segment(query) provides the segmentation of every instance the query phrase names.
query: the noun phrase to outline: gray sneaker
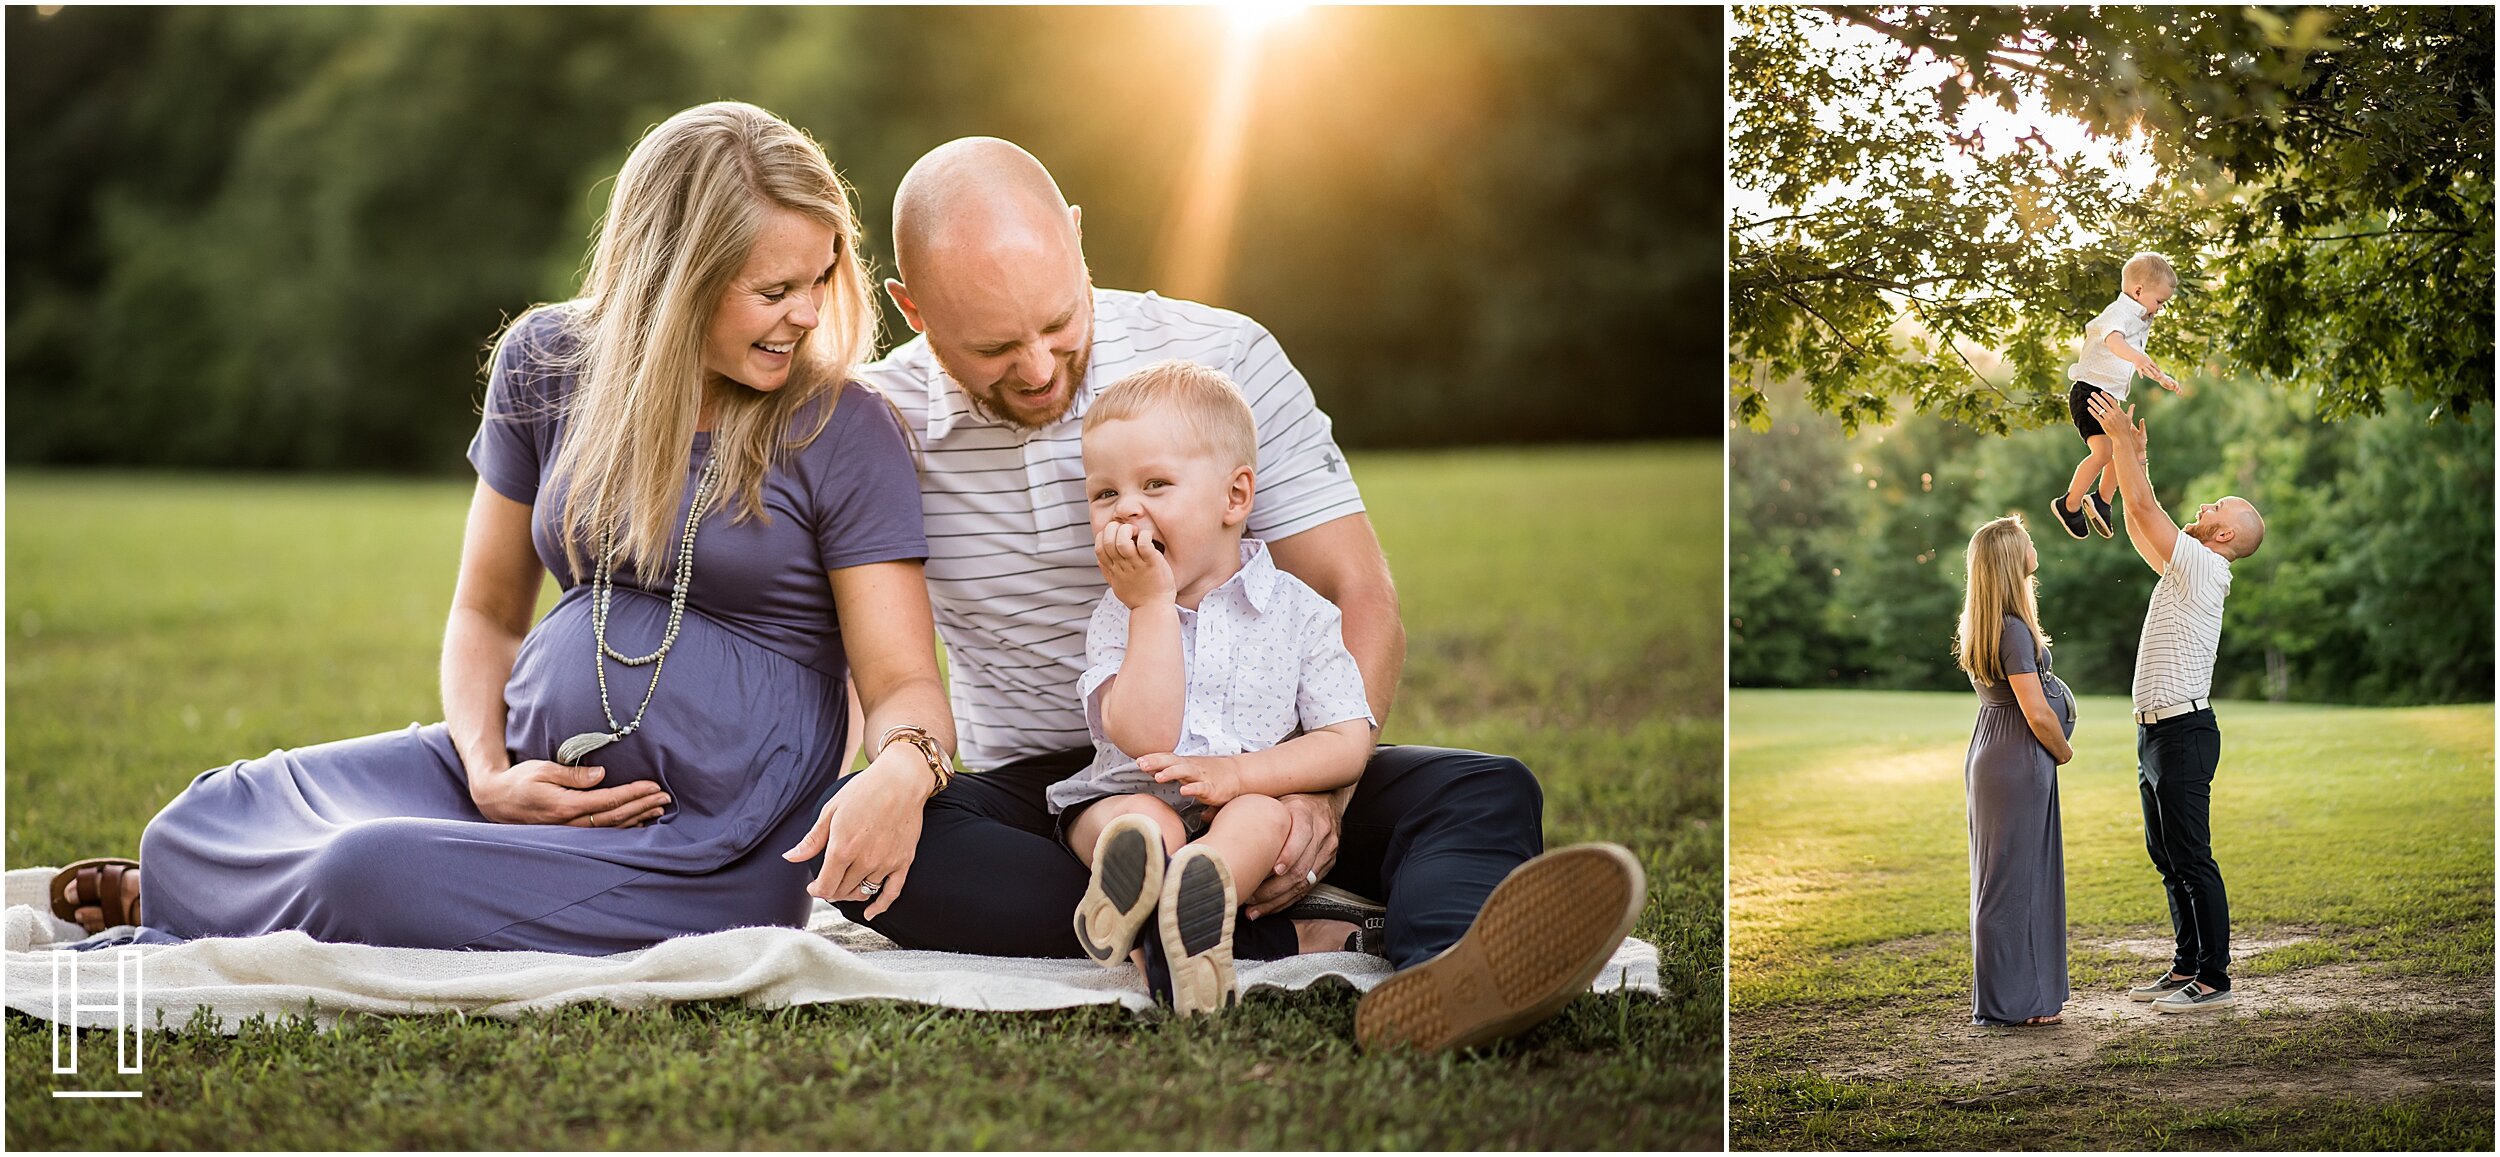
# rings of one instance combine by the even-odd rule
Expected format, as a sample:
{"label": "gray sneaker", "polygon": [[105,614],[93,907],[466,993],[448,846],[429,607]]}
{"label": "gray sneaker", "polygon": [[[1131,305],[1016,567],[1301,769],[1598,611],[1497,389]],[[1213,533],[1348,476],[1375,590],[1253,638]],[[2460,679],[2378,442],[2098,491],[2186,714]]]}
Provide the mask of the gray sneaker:
{"label": "gray sneaker", "polygon": [[1344,950],[1385,957],[1385,905],[1355,893],[1326,884],[1316,886],[1301,899],[1280,914],[1283,918],[1295,920],[1334,920],[1354,924],[1357,930],[1348,940]]}
{"label": "gray sneaker", "polygon": [[2191,982],[2178,990],[2153,1002],[2154,1010],[2163,1013],[2175,1013],[2205,1011],[2219,1008],[2233,1003],[2233,990],[2215,990],[2206,987],[2199,982]]}
{"label": "gray sneaker", "polygon": [[2129,998],[2136,1002],[2152,1002],[2179,990],[2194,982],[2194,977],[2176,978],[2174,974],[2166,972],[2164,976],[2151,983],[2134,987],[2129,990]]}

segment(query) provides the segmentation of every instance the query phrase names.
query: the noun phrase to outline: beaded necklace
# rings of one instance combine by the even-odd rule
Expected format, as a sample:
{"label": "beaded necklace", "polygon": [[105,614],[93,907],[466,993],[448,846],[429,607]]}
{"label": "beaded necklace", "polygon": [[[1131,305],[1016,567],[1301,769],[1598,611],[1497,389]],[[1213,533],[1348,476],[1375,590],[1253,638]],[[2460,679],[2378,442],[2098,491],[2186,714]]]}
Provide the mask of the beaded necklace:
{"label": "beaded necklace", "polygon": [[[586,732],[567,739],[558,749],[556,762],[574,766],[589,754],[637,732],[652,701],[666,657],[678,635],[692,577],[694,540],[719,474],[720,457],[710,456],[697,482],[681,540],[668,620],[664,635],[656,650],[647,655],[632,658],[616,651],[607,643],[606,633],[614,584],[614,527],[602,531],[599,562],[594,572],[591,616],[596,650],[594,656],[602,710],[611,728],[608,732]],[[654,665],[651,681],[632,721],[620,724],[613,714],[604,667],[608,658],[629,666]]]}

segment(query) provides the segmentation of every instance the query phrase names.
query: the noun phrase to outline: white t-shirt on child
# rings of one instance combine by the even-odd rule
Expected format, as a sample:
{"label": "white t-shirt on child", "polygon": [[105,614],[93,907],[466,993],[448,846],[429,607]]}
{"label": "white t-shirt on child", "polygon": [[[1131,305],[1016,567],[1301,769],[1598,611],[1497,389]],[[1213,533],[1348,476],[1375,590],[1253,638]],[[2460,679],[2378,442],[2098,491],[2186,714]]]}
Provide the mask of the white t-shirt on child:
{"label": "white t-shirt on child", "polygon": [[2087,325],[2077,361],[2069,367],[2069,380],[2097,386],[2121,400],[2125,399],[2135,370],[2131,364],[2107,348],[2105,337],[2112,332],[2119,333],[2127,344],[2140,354],[2144,352],[2150,326],[2150,317],[2139,303],[2123,293]]}
{"label": "white t-shirt on child", "polygon": [[[1243,539],[1241,570],[1201,598],[1198,609],[1179,608],[1185,689],[1180,737],[1172,753],[1181,756],[1230,756],[1272,748],[1298,733],[1354,719],[1372,722],[1360,669],[1343,643],[1340,611],[1326,598],[1289,573],[1274,566],[1262,541]],[[1116,794],[1153,794],[1180,810],[1179,784],[1158,784],[1104,734],[1101,713],[1103,688],[1121,670],[1129,635],[1130,609],[1108,590],[1097,604],[1086,635],[1088,666],[1077,688],[1097,756],[1085,770],[1050,787],[1046,798],[1054,814],[1081,802]]]}

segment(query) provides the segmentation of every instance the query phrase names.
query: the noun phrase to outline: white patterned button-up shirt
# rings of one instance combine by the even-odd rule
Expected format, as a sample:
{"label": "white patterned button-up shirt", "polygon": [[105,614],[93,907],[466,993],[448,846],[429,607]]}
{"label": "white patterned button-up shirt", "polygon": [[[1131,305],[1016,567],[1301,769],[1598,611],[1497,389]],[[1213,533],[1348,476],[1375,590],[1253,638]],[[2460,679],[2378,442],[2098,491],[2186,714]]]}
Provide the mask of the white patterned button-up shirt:
{"label": "white patterned button-up shirt", "polygon": [[[1172,754],[1183,756],[1228,756],[1269,749],[1300,733],[1353,719],[1372,722],[1361,672],[1342,640],[1339,609],[1300,580],[1274,566],[1263,543],[1244,539],[1242,569],[1203,596],[1197,609],[1179,608],[1185,689],[1180,738]],[[1158,784],[1103,733],[1101,709],[1104,688],[1120,672],[1128,642],[1130,611],[1114,594],[1106,591],[1094,610],[1085,641],[1088,666],[1078,687],[1096,756],[1090,767],[1049,789],[1052,811],[1111,794],[1155,794],[1180,810],[1179,784]]]}

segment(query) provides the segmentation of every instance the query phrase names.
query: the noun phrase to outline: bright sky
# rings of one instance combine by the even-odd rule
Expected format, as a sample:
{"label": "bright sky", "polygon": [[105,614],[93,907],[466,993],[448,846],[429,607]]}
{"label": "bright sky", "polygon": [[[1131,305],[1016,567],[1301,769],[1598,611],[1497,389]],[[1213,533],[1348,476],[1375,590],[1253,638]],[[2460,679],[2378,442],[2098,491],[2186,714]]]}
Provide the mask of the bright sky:
{"label": "bright sky", "polygon": [[[2050,111],[2027,96],[2011,112],[1990,99],[1965,106],[1961,127],[1980,130],[1985,155],[1995,157],[2013,151],[2025,133],[2036,131],[2059,160],[2092,160],[2114,171],[2130,189],[2140,191],[2150,185],[2155,174],[2148,143],[2140,133],[2124,142],[2095,139],[2078,120]],[[1808,34],[1815,47],[1873,61],[1876,55],[1897,52],[1897,46],[1881,34],[1852,25],[1826,21]],[[1732,213],[1757,218],[1771,214],[1763,193],[1747,186],[1745,173],[1731,171],[1728,195]],[[1938,89],[1954,74],[1954,66],[1928,57],[1910,70],[1911,82],[1918,86]],[[1962,175],[1974,174],[1977,165],[1960,151],[1948,147],[1940,163],[1946,171]],[[1863,194],[1861,190],[1835,185],[1824,190],[1820,199],[1827,201]],[[1817,119],[1827,126],[1837,125],[1837,117],[1827,104]]]}

